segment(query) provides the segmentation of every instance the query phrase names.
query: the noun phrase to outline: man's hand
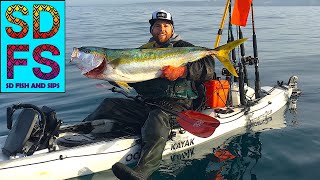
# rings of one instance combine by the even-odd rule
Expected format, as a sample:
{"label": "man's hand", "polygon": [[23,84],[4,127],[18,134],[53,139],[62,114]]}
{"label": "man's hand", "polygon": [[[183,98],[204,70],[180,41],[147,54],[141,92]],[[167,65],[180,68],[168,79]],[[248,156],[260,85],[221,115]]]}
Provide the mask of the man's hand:
{"label": "man's hand", "polygon": [[163,71],[161,77],[167,78],[168,80],[173,81],[182,76],[185,74],[187,69],[186,66],[175,67],[171,66],[166,66],[161,69]]}

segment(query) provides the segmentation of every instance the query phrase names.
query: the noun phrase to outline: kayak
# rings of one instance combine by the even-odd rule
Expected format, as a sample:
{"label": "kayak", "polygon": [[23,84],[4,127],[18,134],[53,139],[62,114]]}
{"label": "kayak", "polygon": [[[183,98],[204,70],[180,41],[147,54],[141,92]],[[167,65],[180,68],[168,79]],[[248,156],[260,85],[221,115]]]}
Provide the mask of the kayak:
{"label": "kayak", "polygon": [[[212,177],[212,174],[217,171],[221,171],[222,172],[227,171],[226,175],[232,170],[238,173],[233,179],[238,179],[246,173],[251,173],[250,168],[248,168],[248,160],[244,161],[240,161],[246,157],[254,161],[249,165],[256,164],[256,158],[262,158],[258,154],[260,155],[262,146],[259,138],[261,134],[260,132],[264,132],[272,130],[278,130],[284,128],[289,125],[290,126],[291,117],[287,117],[291,104],[295,104],[294,99],[290,99],[289,103],[263,121],[251,125],[251,128],[243,127],[225,134],[224,135],[210,140],[198,146],[191,147],[183,151],[164,156],[158,171],[161,172],[163,179],[166,178],[175,177],[175,179],[187,179],[186,176],[190,179],[204,179],[208,177]],[[70,180],[85,179],[117,179],[111,170],[108,170],[98,173],[70,179]],[[202,166],[197,170],[197,174],[190,173],[190,164],[195,164],[198,168],[200,162]],[[228,155],[226,152],[232,153],[227,156],[216,156],[220,154]],[[239,159],[235,162],[229,160],[232,158]],[[237,166],[231,166],[231,164],[236,162]],[[202,169],[204,164],[208,164],[206,168]],[[251,155],[256,152],[257,156],[247,156]],[[229,161],[226,163],[220,163],[223,161]],[[229,168],[231,167],[236,167],[233,169]],[[186,174],[180,172],[188,172]]]}
{"label": "kayak", "polygon": [[[66,179],[90,174],[111,169],[112,165],[117,162],[121,162],[125,164],[131,164],[136,163],[140,156],[141,144],[141,139],[139,135],[128,132],[106,133],[99,133],[100,130],[106,128],[110,120],[98,120],[90,122],[81,122],[74,124],[60,126],[61,121],[56,122],[58,125],[48,129],[49,121],[45,123],[37,121],[38,115],[33,116],[30,109],[21,112],[13,127],[9,119],[7,124],[11,129],[8,135],[0,137],[0,144],[2,151],[0,154],[0,179]],[[240,129],[251,130],[262,124],[267,124],[270,120],[272,115],[286,105],[291,97],[299,93],[297,86],[297,76],[292,76],[289,80],[288,84],[278,83],[274,86],[267,86],[261,87],[262,97],[257,99],[254,98],[254,89],[248,86],[246,97],[248,101],[247,105],[232,106],[227,109],[221,108],[210,108],[201,112],[215,118],[220,121],[220,125],[216,129],[212,135],[206,138],[199,137],[192,134],[179,127],[175,128],[171,132],[163,153],[163,157],[180,153],[192,148],[208,142],[213,141],[233,132],[238,132]],[[9,114],[13,112],[8,109]],[[40,113],[40,118],[44,115]],[[30,123],[30,127],[26,125]]]}

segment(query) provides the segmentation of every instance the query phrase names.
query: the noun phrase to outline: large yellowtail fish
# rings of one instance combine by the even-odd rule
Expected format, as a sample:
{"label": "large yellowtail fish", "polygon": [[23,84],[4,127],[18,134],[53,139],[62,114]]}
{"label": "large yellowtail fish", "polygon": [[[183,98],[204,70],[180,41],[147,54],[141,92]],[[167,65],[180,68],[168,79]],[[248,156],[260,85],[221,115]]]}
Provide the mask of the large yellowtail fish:
{"label": "large yellowtail fish", "polygon": [[110,49],[98,47],[88,47],[74,48],[71,58],[71,62],[74,62],[86,77],[91,78],[112,81],[118,84],[122,88],[128,92],[130,87],[127,83],[132,83],[144,81],[160,77],[162,73],[161,69],[165,66],[171,66],[178,67],[186,64],[189,62],[193,62],[209,55],[216,57],[226,68],[234,76],[238,77],[237,73],[228,57],[230,51],[248,39],[244,38],[229,43],[221,46],[214,49],[210,49],[202,47],[184,47],[164,48],[142,49]]}

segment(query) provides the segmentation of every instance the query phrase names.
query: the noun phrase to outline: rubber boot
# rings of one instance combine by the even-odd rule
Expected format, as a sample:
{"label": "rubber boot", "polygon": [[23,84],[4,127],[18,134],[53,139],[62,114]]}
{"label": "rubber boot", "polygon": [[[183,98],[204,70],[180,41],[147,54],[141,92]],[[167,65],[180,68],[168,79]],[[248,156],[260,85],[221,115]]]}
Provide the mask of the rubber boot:
{"label": "rubber boot", "polygon": [[124,164],[117,162],[112,166],[112,170],[115,176],[121,180],[145,180],[145,179],[142,173],[138,172],[135,171]]}
{"label": "rubber boot", "polygon": [[159,168],[161,159],[162,159],[162,154],[167,141],[170,129],[169,120],[170,122],[170,116],[166,113],[159,109],[155,109],[150,112],[148,118],[145,123],[141,130],[142,134],[143,145],[140,158],[136,167],[132,169],[121,163],[117,163],[113,165],[112,169],[115,176],[122,180],[135,180],[148,179],[152,174],[155,171]]}

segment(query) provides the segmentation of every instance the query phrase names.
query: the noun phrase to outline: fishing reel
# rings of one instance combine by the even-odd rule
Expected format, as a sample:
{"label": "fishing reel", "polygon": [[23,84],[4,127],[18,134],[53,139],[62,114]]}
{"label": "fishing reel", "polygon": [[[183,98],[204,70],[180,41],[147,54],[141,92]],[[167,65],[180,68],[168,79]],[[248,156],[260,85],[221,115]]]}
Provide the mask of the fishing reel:
{"label": "fishing reel", "polygon": [[257,61],[258,63],[258,58],[250,57],[252,56],[249,56],[242,58],[241,61],[243,65],[254,65]]}
{"label": "fishing reel", "polygon": [[226,68],[222,68],[221,74],[224,76],[231,76],[232,75]]}
{"label": "fishing reel", "polygon": [[[37,150],[47,148],[50,150],[53,146],[53,141],[58,135],[58,130],[63,121],[57,119],[54,110],[44,105],[41,109],[31,104],[17,104],[7,108],[7,128],[10,130],[4,146],[2,149],[3,153],[8,156],[12,156],[18,154],[31,155]],[[18,109],[22,109],[13,126],[13,115]]]}

